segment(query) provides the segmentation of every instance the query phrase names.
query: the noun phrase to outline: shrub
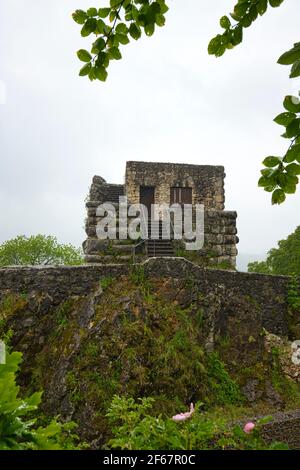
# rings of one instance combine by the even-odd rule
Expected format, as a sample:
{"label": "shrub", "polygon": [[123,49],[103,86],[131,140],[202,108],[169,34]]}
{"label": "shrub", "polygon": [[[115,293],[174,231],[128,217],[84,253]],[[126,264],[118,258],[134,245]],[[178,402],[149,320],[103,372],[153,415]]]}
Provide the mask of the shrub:
{"label": "shrub", "polygon": [[6,364],[0,364],[0,450],[47,450],[74,449],[76,437],[71,431],[77,426],[72,422],[61,424],[54,418],[47,427],[37,426],[37,421],[33,417],[34,412],[37,410],[41,401],[41,393],[36,393],[26,398],[19,397],[19,388],[16,383],[16,376],[23,354],[16,352],[6,354]]}
{"label": "shrub", "polygon": [[196,406],[196,410],[191,419],[179,423],[169,418],[164,418],[160,415],[156,417],[149,415],[154,401],[152,398],[145,398],[135,401],[131,398],[122,398],[115,395],[107,414],[112,424],[114,437],[108,442],[108,447],[115,449],[128,450],[211,450],[215,449],[264,450],[287,450],[287,445],[275,442],[267,446],[260,437],[260,429],[266,420],[258,421],[251,432],[245,431],[239,426],[229,426],[223,419],[213,420],[200,411],[201,404]]}

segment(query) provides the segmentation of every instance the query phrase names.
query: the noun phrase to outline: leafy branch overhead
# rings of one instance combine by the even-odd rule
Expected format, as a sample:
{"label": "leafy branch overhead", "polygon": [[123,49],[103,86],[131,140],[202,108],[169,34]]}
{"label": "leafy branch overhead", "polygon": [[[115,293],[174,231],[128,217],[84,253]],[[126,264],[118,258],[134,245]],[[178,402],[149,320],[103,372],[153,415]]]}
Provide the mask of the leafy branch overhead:
{"label": "leafy branch overhead", "polygon": [[78,58],[86,64],[80,70],[80,76],[88,76],[90,80],[97,80],[106,81],[108,73],[107,70],[111,60],[118,60],[122,58],[120,47],[129,43],[131,38],[137,40],[141,37],[143,31],[148,36],[152,36],[155,31],[155,26],[162,27],[165,23],[165,13],[169,10],[164,0],[110,0],[110,6],[102,8],[90,8],[86,11],[80,10],[76,10],[73,14],[74,21],[82,26],[81,34],[84,38],[93,34],[95,38],[90,51],[82,49],[77,52]]}
{"label": "leafy branch overhead", "polygon": [[284,0],[238,0],[237,4],[234,7],[233,11],[230,15],[231,19],[227,16],[223,16],[220,20],[220,25],[224,32],[215,36],[210,42],[208,48],[209,54],[219,57],[223,55],[227,49],[231,49],[243,42],[244,29],[250,27],[255,20],[260,16],[262,16],[267,12],[269,5],[274,8],[280,6]]}
{"label": "leafy branch overhead", "polygon": [[[260,171],[262,175],[257,185],[272,193],[272,204],[280,204],[284,202],[286,198],[286,194],[292,194],[296,192],[297,185],[299,181],[298,176],[300,173],[300,101],[298,97],[292,96],[286,96],[283,105],[285,111],[279,115],[274,120],[276,123],[285,127],[284,138],[291,139],[287,151],[283,157],[278,157],[270,156],[263,161],[264,169]],[[250,27],[253,22],[260,16],[266,13],[269,5],[272,7],[278,7],[282,4],[284,0],[239,0],[235,6],[230,18],[235,21],[233,25],[228,16],[223,16],[220,21],[220,25],[225,31],[212,39],[209,44],[208,49],[209,54],[219,57],[223,55],[227,49],[231,49],[242,42],[244,29]],[[296,43],[293,48],[285,53],[279,58],[278,63],[285,65],[292,65],[292,69],[290,74],[290,78],[295,78],[300,76],[300,43]]]}
{"label": "leafy branch overhead", "polygon": [[[274,120],[277,124],[284,126],[285,131],[281,137],[291,140],[287,150],[283,157],[268,157],[263,161],[264,169],[260,171],[262,175],[258,184],[267,191],[272,193],[272,204],[280,204],[286,200],[286,194],[295,194],[299,180],[298,175],[300,175],[300,101],[298,97],[294,96],[286,96],[283,103],[285,111],[278,115]],[[290,78],[296,78],[300,76],[300,43],[296,43],[293,48],[285,53],[279,58],[278,63],[284,65],[292,65]]]}
{"label": "leafy branch overhead", "polygon": [[[111,60],[118,60],[122,58],[120,47],[129,43],[131,38],[137,40],[141,37],[143,31],[148,36],[152,36],[156,26],[165,26],[165,15],[169,9],[164,0],[110,0],[110,6],[101,8],[90,8],[86,11],[78,10],[73,14],[73,18],[78,24],[82,25],[81,34],[84,37],[94,34],[96,38],[92,45],[90,52],[82,49],[77,52],[78,58],[85,63],[80,72],[80,76],[87,76],[92,80],[98,79],[105,82],[108,74],[107,70]],[[286,200],[286,194],[295,193],[299,181],[300,169],[300,101],[298,97],[292,96],[286,96],[283,105],[285,110],[274,119],[276,123],[285,127],[283,137],[290,140],[289,146],[284,156],[268,157],[263,162],[264,168],[258,184],[272,194],[272,204],[280,204]],[[228,49],[232,49],[243,41],[244,30],[252,25],[258,18],[266,13],[269,7],[275,8],[280,6],[285,0],[238,0],[230,16],[223,16],[220,20],[220,25],[223,31],[215,36],[208,45],[208,53],[217,57],[222,56]],[[278,60],[279,64],[292,65],[290,78],[296,78],[300,76],[300,43],[296,43],[292,49],[284,53]]]}

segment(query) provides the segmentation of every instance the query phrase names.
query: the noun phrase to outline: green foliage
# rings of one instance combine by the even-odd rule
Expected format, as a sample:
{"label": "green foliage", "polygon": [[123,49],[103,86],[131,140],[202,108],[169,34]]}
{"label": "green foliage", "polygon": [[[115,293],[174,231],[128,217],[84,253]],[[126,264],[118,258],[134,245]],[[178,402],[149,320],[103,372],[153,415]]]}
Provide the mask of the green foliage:
{"label": "green foliage", "polygon": [[71,245],[65,245],[59,244],[56,238],[52,236],[37,235],[28,237],[24,236],[19,236],[14,239],[4,242],[0,247],[0,266],[19,265],[49,265],[53,264],[64,265],[78,265],[83,263],[82,252]]}
{"label": "green foliage", "polygon": [[91,47],[91,53],[83,48],[76,53],[80,61],[85,62],[79,73],[80,76],[88,76],[91,81],[95,80],[106,81],[108,75],[107,70],[111,60],[120,60],[122,57],[120,47],[129,43],[131,38],[137,41],[141,36],[143,31],[148,36],[152,36],[157,26],[161,27],[165,25],[165,15],[168,10],[165,0],[110,0],[110,5],[104,8],[90,8],[86,11],[80,10],[76,10],[72,15],[75,22],[82,26],[81,34],[84,38],[93,34],[96,38]]}
{"label": "green foliage", "polygon": [[271,249],[268,253],[266,261],[260,262],[249,263],[247,271],[267,274],[282,275],[296,275],[300,276],[300,225],[296,230],[285,239],[278,242],[278,248]]}
{"label": "green foliage", "polygon": [[252,262],[248,264],[248,272],[255,273],[268,274],[272,274],[271,269],[271,268],[268,263],[268,259],[267,261],[257,262]]}
{"label": "green foliage", "polygon": [[46,427],[37,426],[36,419],[32,418],[33,413],[38,409],[41,401],[41,393],[36,393],[26,398],[19,398],[19,388],[16,384],[16,376],[22,357],[21,353],[14,352],[10,354],[7,352],[5,364],[0,364],[0,450],[41,450],[70,449],[75,448],[74,439],[77,437],[72,434],[72,430],[77,426],[73,423],[61,424],[55,419]]}
{"label": "green foliage", "polygon": [[223,420],[212,419],[200,411],[201,404],[196,406],[195,412],[192,418],[184,422],[178,423],[171,419],[160,415],[156,417],[149,414],[154,400],[150,398],[139,399],[137,402],[130,398],[114,396],[109,410],[107,414],[113,426],[114,437],[109,441],[108,448],[126,450],[188,450],[237,449],[242,450],[287,449],[286,445],[275,442],[267,446],[260,437],[260,430],[265,421],[258,422],[252,434],[246,434],[239,426],[231,427]]}
{"label": "green foliage", "polygon": [[298,176],[300,173],[300,102],[299,98],[292,96],[286,96],[283,104],[285,111],[278,115],[274,120],[278,125],[284,126],[286,132],[281,136],[291,141],[287,151],[283,157],[267,157],[263,162],[264,168],[261,172],[261,177],[259,180],[258,185],[263,188],[268,192],[272,193],[272,204],[280,204],[284,202],[287,194],[291,194],[295,193],[299,180]]}
{"label": "green foliage", "polygon": [[148,280],[147,276],[145,272],[144,266],[140,265],[133,265],[131,269],[130,276],[131,280],[135,285],[140,286],[140,285],[143,286],[146,284],[147,284]]}
{"label": "green foliage", "polygon": [[[258,186],[264,188],[265,191],[272,193],[272,204],[282,204],[286,199],[286,195],[295,193],[299,181],[298,176],[300,172],[300,103],[299,97],[293,96],[286,96],[283,105],[285,111],[278,115],[274,120],[276,123],[285,127],[285,131],[282,136],[290,141],[289,147],[283,157],[273,156],[267,157],[263,162],[264,167],[261,171],[261,176],[258,182]],[[268,6],[274,7],[278,7],[282,4],[284,0],[238,0],[230,16],[236,22],[232,25],[228,17],[221,17],[220,24],[225,31],[212,39],[208,47],[208,52],[217,57],[222,56],[227,49],[231,49],[242,42],[244,29],[250,27],[253,22],[260,16],[266,13]],[[293,48],[281,55],[278,61],[279,64],[286,65],[292,65],[292,69],[290,74],[290,78],[295,78],[300,76],[300,43],[295,43]]]}
{"label": "green foliage", "polygon": [[114,282],[114,278],[112,276],[108,276],[101,279],[100,284],[102,289],[105,290],[110,287],[113,283]]}
{"label": "green foliage", "polygon": [[290,281],[288,291],[288,303],[292,310],[296,311],[300,311],[300,290],[299,277],[294,275],[293,275]]}
{"label": "green foliage", "polygon": [[[122,56],[119,46],[128,44],[131,38],[138,41],[144,29],[145,35],[152,36],[156,26],[165,26],[165,13],[169,10],[164,0],[110,0],[110,6],[105,8],[90,8],[86,11],[76,10],[73,14],[73,20],[82,26],[81,33],[83,37],[93,34],[97,37],[92,45],[91,52],[82,49],[77,52],[78,58],[86,64],[81,68],[79,76],[87,76],[92,80],[106,81],[107,75],[107,69],[111,60],[120,60]],[[282,204],[286,199],[286,195],[295,193],[299,181],[298,176],[300,172],[300,101],[298,97],[292,96],[286,96],[284,100],[284,108],[286,112],[282,113],[274,119],[276,123],[285,127],[284,138],[291,139],[287,151],[283,157],[268,157],[263,161],[264,166],[258,185],[268,192],[272,193],[272,204]],[[258,18],[266,13],[269,7],[275,8],[280,6],[284,0],[238,0],[229,16],[221,16],[220,23],[223,32],[218,34],[209,42],[208,53],[217,57],[222,56],[226,51],[242,43],[245,29],[251,26]],[[290,78],[300,77],[300,43],[295,43],[291,49],[280,56],[278,63],[284,65],[292,65]]]}
{"label": "green foliage", "polygon": [[243,400],[241,393],[238,386],[234,380],[230,376],[226,370],[224,364],[220,359],[217,353],[213,353],[208,356],[208,382],[214,398],[214,402],[221,405],[241,403]]}
{"label": "green foliage", "polygon": [[266,13],[268,6],[277,7],[281,5],[284,0],[238,0],[234,7],[233,11],[230,15],[231,19],[227,16],[223,16],[220,20],[220,25],[225,31],[219,34],[212,39],[209,44],[208,49],[209,54],[219,57],[223,55],[227,49],[232,49],[243,41],[244,30],[252,25],[258,18]]}

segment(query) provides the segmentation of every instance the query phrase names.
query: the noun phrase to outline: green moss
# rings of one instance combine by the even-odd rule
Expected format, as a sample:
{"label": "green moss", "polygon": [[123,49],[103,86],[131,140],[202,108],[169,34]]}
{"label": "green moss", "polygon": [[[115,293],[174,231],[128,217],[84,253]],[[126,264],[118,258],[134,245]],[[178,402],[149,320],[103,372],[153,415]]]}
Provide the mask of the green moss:
{"label": "green moss", "polygon": [[101,288],[104,290],[106,289],[112,285],[114,281],[114,278],[112,276],[108,276],[101,279],[100,284]]}
{"label": "green moss", "polygon": [[213,353],[208,356],[207,360],[208,364],[208,381],[212,394],[214,404],[224,405],[231,404],[235,404],[243,402],[243,398],[238,385],[230,376],[225,367],[224,363],[220,359],[217,353]]}
{"label": "green moss", "polygon": [[4,321],[8,319],[26,308],[28,301],[26,295],[22,294],[20,295],[14,294],[10,294],[3,298],[3,299],[0,303],[0,320]]}
{"label": "green moss", "polygon": [[[293,386],[287,386],[280,370],[271,363],[269,355],[263,353],[263,342],[255,321],[249,321],[249,328],[245,321],[249,318],[248,311],[253,312],[253,299],[242,299],[241,309],[246,308],[247,317],[243,317],[240,324],[236,315],[229,315],[225,333],[216,333],[216,348],[220,353],[208,355],[204,348],[207,337],[207,326],[204,319],[210,307],[208,298],[203,297],[196,279],[192,276],[184,280],[148,278],[142,266],[133,266],[130,275],[119,278],[116,283],[110,276],[101,280],[103,294],[97,297],[93,313],[86,297],[70,297],[53,311],[41,316],[37,326],[27,329],[22,340],[26,346],[26,359],[23,365],[23,386],[31,391],[46,389],[45,407],[50,400],[52,408],[46,412],[57,412],[74,410],[74,419],[81,425],[80,432],[91,441],[101,433],[106,438],[110,432],[106,416],[107,409],[114,394],[136,398],[150,396],[155,397],[154,412],[170,416],[187,407],[191,401],[205,403],[205,411],[212,412],[216,406],[222,406],[225,412],[233,407],[238,410],[243,402],[240,389],[250,378],[258,378],[260,387],[264,388],[266,380],[270,380],[271,370],[275,388],[292,403],[296,395]],[[1,304],[0,314],[5,312],[4,318],[14,319],[17,325],[19,313],[26,309],[26,300],[11,299]],[[246,348],[247,355],[242,351],[238,348]],[[45,340],[39,343],[41,335]]]}
{"label": "green moss", "polygon": [[4,297],[0,303],[0,339],[9,347],[11,342],[14,335],[14,329],[10,327],[10,320],[16,315],[25,311],[28,304],[27,297],[25,294],[10,294]]}

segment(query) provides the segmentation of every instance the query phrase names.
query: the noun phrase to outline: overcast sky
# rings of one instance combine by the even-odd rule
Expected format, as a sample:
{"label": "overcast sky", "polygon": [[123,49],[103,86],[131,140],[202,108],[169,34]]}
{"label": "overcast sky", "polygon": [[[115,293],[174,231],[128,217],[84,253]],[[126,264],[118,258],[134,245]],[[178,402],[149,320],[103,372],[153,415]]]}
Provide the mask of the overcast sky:
{"label": "overcast sky", "polygon": [[164,161],[224,165],[226,170],[226,210],[238,210],[239,249],[241,254],[262,254],[295,229],[300,223],[299,211],[300,191],[280,207],[271,207],[270,195],[256,186],[262,159],[269,155],[279,155],[285,151],[287,144],[280,136],[281,128],[271,121],[282,109],[283,96],[296,91],[300,82],[288,80],[289,68],[276,64],[277,57],[299,39],[299,0],[286,0],[280,8],[274,9],[247,30],[243,44],[219,59],[207,55],[207,43],[219,31],[218,19],[231,10],[235,0],[170,0],[166,27],[158,30],[155,36],[123,47],[123,60],[114,62],[109,68],[109,78],[105,84],[78,77],[79,63],[75,51],[89,45],[92,38],[81,38],[78,25],[71,20],[71,12],[77,8],[106,5],[107,1],[73,0],[1,0],[0,39],[1,60],[0,75],[0,242],[22,234],[53,234],[62,242],[70,242],[79,246],[86,236],[83,229],[85,213],[84,201],[93,175],[98,174],[113,183],[123,183],[126,160]]}

